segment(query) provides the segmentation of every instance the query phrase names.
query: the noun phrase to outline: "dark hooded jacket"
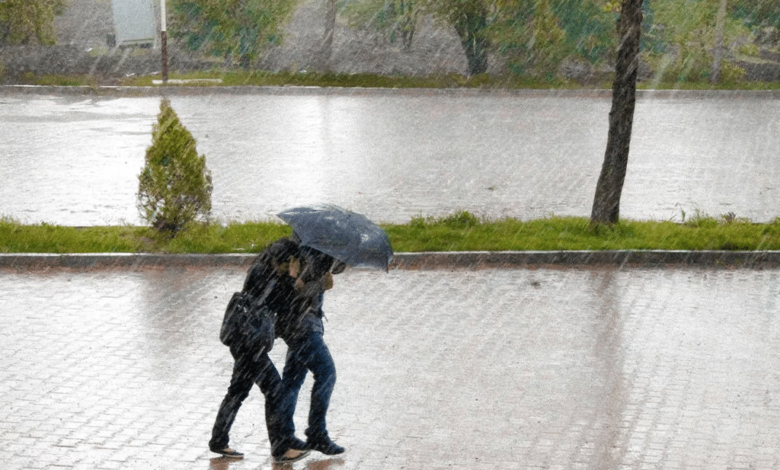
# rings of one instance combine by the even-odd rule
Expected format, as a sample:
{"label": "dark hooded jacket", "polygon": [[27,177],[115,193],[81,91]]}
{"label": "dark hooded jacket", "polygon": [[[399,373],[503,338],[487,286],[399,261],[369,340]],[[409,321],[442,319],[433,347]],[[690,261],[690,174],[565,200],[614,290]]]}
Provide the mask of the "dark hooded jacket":
{"label": "dark hooded jacket", "polygon": [[[293,239],[283,238],[275,242],[258,255],[249,270],[243,286],[243,291],[251,296],[257,304],[264,303],[273,313],[276,318],[289,315],[296,292],[294,288],[295,279],[289,276],[288,268],[291,257],[299,257],[299,246]],[[264,299],[264,294],[270,283],[274,284]]]}
{"label": "dark hooded jacket", "polygon": [[[273,312],[275,336],[284,339],[288,344],[311,331],[323,332],[322,317],[322,304],[324,291],[321,280],[334,264],[333,258],[316,250],[300,246],[295,238],[281,238],[264,250],[255,260],[250,268],[244,283],[243,291],[253,297],[258,303],[262,302]],[[289,275],[289,263],[292,256],[302,261],[302,271],[300,277],[304,282],[303,289],[295,290],[295,279]],[[263,294],[272,281],[273,287],[263,302]]]}
{"label": "dark hooded jacket", "polygon": [[290,308],[285,314],[277,317],[276,326],[277,337],[281,337],[288,345],[304,339],[311,333],[324,333],[324,328],[322,320],[324,316],[322,309],[324,294],[322,279],[325,274],[329,272],[334,265],[334,258],[311,248],[302,246],[298,252],[302,263],[302,270],[300,277],[304,284],[292,300]]}

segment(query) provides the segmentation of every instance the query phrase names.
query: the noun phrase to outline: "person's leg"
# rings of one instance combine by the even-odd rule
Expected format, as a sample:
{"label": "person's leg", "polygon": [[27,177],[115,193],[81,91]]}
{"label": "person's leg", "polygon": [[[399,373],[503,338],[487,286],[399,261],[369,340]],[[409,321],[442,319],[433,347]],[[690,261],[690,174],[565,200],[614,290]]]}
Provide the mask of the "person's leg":
{"label": "person's leg", "polygon": [[307,370],[311,370],[314,377],[308,421],[309,426],[306,431],[308,448],[330,455],[341,453],[345,450],[331,441],[328,435],[326,423],[326,417],[331,396],[335,385],[336,377],[335,364],[327,346],[324,342],[322,332],[312,332],[289,347],[282,383],[285,388],[286,410],[285,418],[289,426],[294,427],[292,420],[299,391],[304,380]]}
{"label": "person's leg", "polygon": [[289,344],[282,376],[282,393],[279,405],[280,405],[282,423],[281,428],[281,432],[286,435],[295,435],[295,427],[293,419],[297,403],[299,391],[305,379],[308,370],[305,363],[301,359],[301,349],[305,343],[299,342]]}
{"label": "person's leg", "polygon": [[306,443],[294,437],[294,429],[291,433],[285,430],[284,410],[281,405],[283,393],[282,381],[273,363],[266,353],[257,359],[260,364],[261,373],[257,383],[265,397],[265,412],[266,424],[273,457],[280,458],[289,450],[305,450]]}
{"label": "person's leg", "polygon": [[212,437],[209,443],[210,450],[215,451],[220,451],[228,447],[229,439],[229,433],[238,411],[243,401],[248,395],[255,381],[256,376],[251,359],[238,356],[234,356],[235,360],[230,384],[227,393],[222,402],[219,409],[212,432]]}
{"label": "person's leg", "polygon": [[314,381],[311,394],[311,402],[308,420],[308,428],[304,433],[311,439],[316,440],[320,437],[327,437],[326,417],[331,396],[335,386],[336,378],[335,364],[327,346],[324,341],[322,334],[316,333],[309,336],[304,357],[304,361],[307,367],[312,373]]}

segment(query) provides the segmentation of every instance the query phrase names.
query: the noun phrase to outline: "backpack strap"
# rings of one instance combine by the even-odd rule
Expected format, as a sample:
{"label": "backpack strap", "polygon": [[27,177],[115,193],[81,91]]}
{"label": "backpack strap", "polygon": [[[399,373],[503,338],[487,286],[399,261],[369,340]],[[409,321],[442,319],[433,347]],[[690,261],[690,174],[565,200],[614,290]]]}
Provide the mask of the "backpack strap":
{"label": "backpack strap", "polygon": [[259,307],[263,305],[275,287],[277,283],[277,279],[273,278],[267,283],[265,288],[259,297],[253,298],[251,304],[255,307]]}

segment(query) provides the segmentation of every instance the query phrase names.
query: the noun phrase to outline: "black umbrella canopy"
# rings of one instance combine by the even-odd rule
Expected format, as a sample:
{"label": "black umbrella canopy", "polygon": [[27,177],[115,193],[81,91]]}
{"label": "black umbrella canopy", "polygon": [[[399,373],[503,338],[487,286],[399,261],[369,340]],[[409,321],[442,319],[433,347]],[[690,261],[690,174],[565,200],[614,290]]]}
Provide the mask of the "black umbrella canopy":
{"label": "black umbrella canopy", "polygon": [[298,207],[286,210],[277,215],[293,229],[301,240],[301,244],[316,249],[333,257],[350,266],[387,270],[394,254],[389,239],[384,230],[361,214],[346,210],[334,205],[322,205],[309,207]]}

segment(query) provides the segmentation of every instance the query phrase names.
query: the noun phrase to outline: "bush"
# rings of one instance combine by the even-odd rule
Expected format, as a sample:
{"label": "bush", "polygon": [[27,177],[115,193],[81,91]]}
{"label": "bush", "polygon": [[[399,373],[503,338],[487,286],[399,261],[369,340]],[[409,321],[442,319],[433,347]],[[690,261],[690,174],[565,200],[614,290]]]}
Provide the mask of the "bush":
{"label": "bush", "polygon": [[158,121],[153,127],[152,145],[146,150],[145,165],[139,176],[138,207],[142,217],[156,229],[174,234],[199,217],[207,219],[211,209],[212,180],[203,155],[199,156],[196,150],[196,142],[191,133],[182,125],[169,100],[162,99]]}

